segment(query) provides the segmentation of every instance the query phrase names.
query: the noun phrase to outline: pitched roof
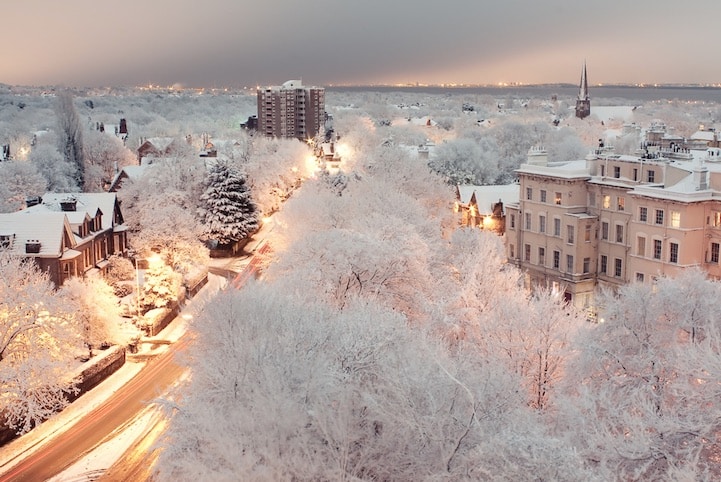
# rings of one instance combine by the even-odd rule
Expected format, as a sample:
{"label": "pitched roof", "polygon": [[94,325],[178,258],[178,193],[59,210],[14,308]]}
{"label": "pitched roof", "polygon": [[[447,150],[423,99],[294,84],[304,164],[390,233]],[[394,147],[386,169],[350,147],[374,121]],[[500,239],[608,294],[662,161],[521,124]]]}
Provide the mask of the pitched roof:
{"label": "pitched roof", "polygon": [[[24,211],[37,212],[47,211],[52,212],[63,212],[67,217],[71,224],[79,224],[83,222],[86,215],[93,219],[99,210],[102,214],[102,230],[111,229],[114,225],[114,213],[117,200],[117,195],[113,192],[106,193],[46,193],[42,198],[42,203],[31,207]],[[76,199],[76,211],[62,211],[60,203],[70,199]]]}
{"label": "pitched roof", "polygon": [[18,212],[0,214],[0,236],[10,236],[12,240],[10,252],[18,255],[27,256],[25,246],[27,242],[36,241],[40,243],[40,251],[32,256],[47,258],[57,258],[63,254],[63,237],[72,240],[74,237],[67,217],[64,212],[32,211],[26,209]]}

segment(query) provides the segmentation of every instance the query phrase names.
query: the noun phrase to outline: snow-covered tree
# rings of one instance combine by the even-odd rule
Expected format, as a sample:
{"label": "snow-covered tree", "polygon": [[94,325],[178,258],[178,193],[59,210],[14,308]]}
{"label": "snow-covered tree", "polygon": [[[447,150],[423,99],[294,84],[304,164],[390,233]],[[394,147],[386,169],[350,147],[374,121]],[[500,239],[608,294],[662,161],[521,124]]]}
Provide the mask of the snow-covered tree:
{"label": "snow-covered tree", "polygon": [[34,264],[0,251],[0,412],[3,423],[23,434],[67,405],[66,394],[74,390],[72,382],[67,376],[72,364],[74,355],[79,349],[77,324],[54,291],[51,283],[45,274],[38,271]]}
{"label": "snow-covered tree", "polygon": [[42,196],[46,191],[47,183],[45,179],[38,171],[34,164],[26,161],[10,161],[0,163],[0,212],[13,212],[23,208],[27,197],[32,196]]}
{"label": "snow-covered tree", "polygon": [[59,295],[75,313],[75,319],[80,325],[83,341],[89,350],[100,348],[103,344],[115,344],[124,342],[123,336],[120,330],[120,308],[113,289],[106,281],[99,277],[90,277],[86,278],[72,277],[63,284],[60,290]]}
{"label": "snow-covered tree", "polygon": [[86,192],[100,192],[106,189],[117,172],[125,166],[136,163],[135,156],[123,143],[119,138],[96,130],[91,130],[84,135],[84,141],[83,150],[86,174],[85,187]]}
{"label": "snow-covered tree", "polygon": [[46,135],[40,138],[29,154],[29,161],[35,166],[38,171],[47,181],[47,190],[53,192],[76,192],[78,189],[77,182],[75,178],[75,169],[74,165],[67,161],[57,149],[57,143],[52,139],[46,139],[53,136]]}
{"label": "snow-covered tree", "polygon": [[224,292],[192,326],[199,336],[190,359],[194,372],[179,397],[160,459],[160,480],[192,480],[197,478],[259,480],[358,480],[521,479],[529,473],[552,480],[589,479],[580,459],[566,443],[549,438],[517,392],[514,377],[498,365],[484,361],[460,348],[452,354],[433,338],[408,327],[400,314],[365,303],[353,303],[340,313],[313,302],[306,303],[273,287],[250,286],[241,292]]}
{"label": "snow-covered tree", "polygon": [[57,93],[55,109],[57,120],[60,147],[62,151],[64,159],[75,167],[75,179],[78,186],[84,187],[85,181],[85,164],[83,150],[83,135],[78,113],[74,103],[74,97],[70,91],[63,90]]}
{"label": "snow-covered tree", "polygon": [[200,215],[204,239],[222,246],[230,244],[247,237],[256,231],[258,227],[258,213],[247,184],[245,176],[226,162],[218,161],[208,171],[205,191],[200,198]]}
{"label": "snow-covered tree", "polygon": [[177,300],[180,294],[182,277],[171,269],[164,261],[159,259],[150,261],[148,268],[144,273],[143,282],[141,289],[140,300],[141,312],[156,308],[163,308],[168,306],[173,302]]}

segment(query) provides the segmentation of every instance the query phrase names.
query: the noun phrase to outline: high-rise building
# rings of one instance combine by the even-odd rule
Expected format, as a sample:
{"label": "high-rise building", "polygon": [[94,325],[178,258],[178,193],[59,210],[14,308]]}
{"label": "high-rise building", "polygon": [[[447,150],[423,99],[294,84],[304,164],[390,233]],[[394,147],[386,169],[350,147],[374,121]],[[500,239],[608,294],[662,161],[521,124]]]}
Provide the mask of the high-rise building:
{"label": "high-rise building", "polygon": [[325,110],[324,89],[319,87],[309,87],[303,86],[301,80],[290,80],[279,86],[271,86],[262,88],[257,91],[258,115],[258,130],[267,137],[297,138],[301,140],[306,140],[314,137],[319,134],[324,134]]}
{"label": "high-rise building", "polygon": [[575,113],[576,117],[582,119],[589,116],[591,112],[590,98],[589,96],[586,65],[584,61],[579,89],[579,94],[576,103]]}

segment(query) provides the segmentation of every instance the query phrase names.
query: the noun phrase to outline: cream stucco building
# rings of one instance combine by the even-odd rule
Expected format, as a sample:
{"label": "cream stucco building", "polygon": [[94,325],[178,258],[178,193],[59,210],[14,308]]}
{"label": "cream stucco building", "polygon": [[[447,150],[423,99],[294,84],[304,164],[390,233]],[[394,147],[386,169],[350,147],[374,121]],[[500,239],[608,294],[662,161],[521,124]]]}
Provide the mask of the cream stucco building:
{"label": "cream stucco building", "polygon": [[584,160],[560,163],[549,162],[544,150],[531,149],[527,163],[519,168],[520,202],[506,205],[506,247],[508,260],[526,271],[528,285],[547,286],[563,291],[565,298],[579,307],[592,307],[594,290],[600,285],[616,286],[633,281],[651,282],[660,275],[675,276],[681,270],[695,266],[701,267],[713,278],[721,277],[720,257],[721,235],[721,151],[716,147],[692,153],[659,150],[643,156],[616,155],[610,150],[599,149]]}

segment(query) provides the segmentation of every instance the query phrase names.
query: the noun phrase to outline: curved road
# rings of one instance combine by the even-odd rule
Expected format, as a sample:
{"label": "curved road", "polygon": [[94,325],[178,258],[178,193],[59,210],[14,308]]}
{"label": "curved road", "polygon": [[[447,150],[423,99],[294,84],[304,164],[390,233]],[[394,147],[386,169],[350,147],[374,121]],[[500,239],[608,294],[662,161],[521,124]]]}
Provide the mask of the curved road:
{"label": "curved road", "polygon": [[45,480],[59,473],[106,439],[120,426],[124,425],[146,407],[149,402],[163,394],[175,381],[181,377],[186,369],[176,363],[175,353],[184,350],[190,342],[190,335],[185,335],[170,346],[166,352],[148,361],[145,368],[104,402],[81,419],[71,428],[46,442],[34,453],[27,457],[7,472],[0,475],[0,481],[40,481]]}

